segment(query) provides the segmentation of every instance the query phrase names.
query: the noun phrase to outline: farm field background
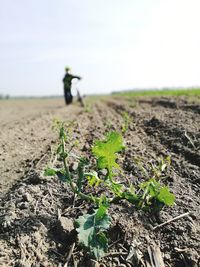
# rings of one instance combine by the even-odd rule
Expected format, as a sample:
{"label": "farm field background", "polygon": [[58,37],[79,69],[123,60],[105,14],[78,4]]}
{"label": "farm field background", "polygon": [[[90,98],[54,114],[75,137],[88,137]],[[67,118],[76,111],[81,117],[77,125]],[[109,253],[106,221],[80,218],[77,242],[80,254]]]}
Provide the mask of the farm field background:
{"label": "farm field background", "polygon": [[[125,261],[134,239],[145,263],[148,245],[153,241],[158,242],[166,265],[175,267],[188,266],[199,266],[200,262],[199,254],[200,226],[199,194],[200,172],[200,98],[199,89],[194,89],[192,94],[178,93],[135,93],[116,94],[109,96],[86,98],[84,108],[77,103],[65,107],[63,99],[13,99],[0,101],[0,168],[1,172],[0,187],[0,226],[0,262],[5,266],[64,266],[71,247],[72,243],[66,242],[62,227],[58,223],[58,209],[68,221],[87,211],[88,204],[78,199],[74,200],[73,195],[68,192],[67,185],[60,182],[55,177],[47,177],[43,175],[45,167],[52,162],[57,141],[57,133],[52,130],[52,123],[55,118],[64,121],[74,121],[72,128],[72,136],[80,142],[75,152],[80,156],[86,156],[90,154],[91,148],[95,140],[104,138],[106,132],[113,130],[120,131],[124,124],[124,113],[128,114],[130,118],[127,129],[123,136],[124,142],[126,147],[124,153],[120,154],[119,164],[122,169],[121,178],[125,184],[130,180],[134,182],[145,179],[143,169],[151,177],[151,170],[148,166],[159,164],[160,159],[171,156],[171,163],[164,175],[164,180],[176,197],[176,202],[175,206],[163,208],[160,220],[164,222],[183,213],[190,212],[189,216],[171,223],[156,230],[152,228],[159,223],[154,218],[124,202],[112,206],[110,213],[113,221],[109,231],[109,246],[108,254],[98,263],[91,262],[80,246],[76,245],[68,266],[103,266],[136,266],[132,263]],[[75,168],[72,161],[71,168]],[[138,266],[143,266],[141,261]]]}

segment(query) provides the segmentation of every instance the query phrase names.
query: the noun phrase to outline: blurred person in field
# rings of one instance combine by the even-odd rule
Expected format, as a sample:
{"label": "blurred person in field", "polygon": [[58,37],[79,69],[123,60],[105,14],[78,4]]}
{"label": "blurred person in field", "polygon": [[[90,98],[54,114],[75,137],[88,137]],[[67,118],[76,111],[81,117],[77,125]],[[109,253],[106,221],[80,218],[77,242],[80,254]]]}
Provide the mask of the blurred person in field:
{"label": "blurred person in field", "polygon": [[70,74],[70,69],[71,68],[67,67],[65,69],[66,72],[65,75],[63,79],[64,87],[64,93],[65,101],[66,105],[71,104],[73,100],[73,97],[71,92],[72,80],[75,79],[81,80],[81,77]]}

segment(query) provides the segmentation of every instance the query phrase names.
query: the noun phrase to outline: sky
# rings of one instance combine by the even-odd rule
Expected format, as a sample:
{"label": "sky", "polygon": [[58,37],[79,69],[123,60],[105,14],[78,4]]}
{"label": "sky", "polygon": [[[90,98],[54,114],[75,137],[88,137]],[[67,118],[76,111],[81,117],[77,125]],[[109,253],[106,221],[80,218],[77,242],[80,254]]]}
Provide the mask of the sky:
{"label": "sky", "polygon": [[108,93],[125,89],[142,88],[185,87],[200,86],[200,0],[194,0],[55,0],[0,0],[0,94],[8,94],[12,96],[20,96],[63,95],[62,81],[66,66],[70,66],[72,74],[79,75],[83,78],[80,82],[74,81],[73,89],[78,88],[84,94]]}

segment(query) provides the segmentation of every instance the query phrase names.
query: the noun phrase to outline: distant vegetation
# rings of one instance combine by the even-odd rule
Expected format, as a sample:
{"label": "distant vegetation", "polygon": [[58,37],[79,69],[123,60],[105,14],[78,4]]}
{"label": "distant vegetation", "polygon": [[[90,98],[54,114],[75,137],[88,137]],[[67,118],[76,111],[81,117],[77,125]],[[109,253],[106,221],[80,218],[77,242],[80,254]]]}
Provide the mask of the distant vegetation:
{"label": "distant vegetation", "polygon": [[3,99],[9,99],[10,97],[7,93],[7,95],[0,94],[0,100]]}
{"label": "distant vegetation", "polygon": [[0,100],[5,99],[10,99],[19,100],[26,99],[24,100],[31,99],[49,99],[62,98],[62,96],[60,95],[55,95],[39,96],[22,96],[24,95],[16,96],[4,95],[0,94]]}
{"label": "distant vegetation", "polygon": [[151,90],[151,89],[138,90],[134,90],[117,92],[113,92],[114,95],[133,96],[153,96],[151,97],[158,96],[200,96],[200,88],[189,88],[187,89],[155,89]]}

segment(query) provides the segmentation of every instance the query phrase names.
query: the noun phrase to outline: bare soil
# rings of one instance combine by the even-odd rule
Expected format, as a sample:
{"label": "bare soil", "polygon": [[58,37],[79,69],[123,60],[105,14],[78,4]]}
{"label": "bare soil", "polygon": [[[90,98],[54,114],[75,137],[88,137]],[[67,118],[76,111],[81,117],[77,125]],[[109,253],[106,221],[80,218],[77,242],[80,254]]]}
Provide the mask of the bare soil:
{"label": "bare soil", "polygon": [[[78,103],[65,107],[62,99],[44,100],[12,100],[0,102],[0,189],[0,266],[40,267],[55,266],[115,266],[147,266],[148,256],[148,248],[152,243],[156,243],[161,251],[165,266],[178,267],[195,267],[200,266],[200,197],[200,106],[198,101],[189,101],[185,98],[139,98],[135,100],[130,98],[108,97],[100,100],[90,100],[85,108],[80,107]],[[99,262],[92,261],[88,254],[77,244],[75,231],[73,227],[73,220],[83,213],[90,211],[89,204],[74,197],[67,185],[52,177],[44,177],[43,173],[46,166],[54,160],[54,151],[56,146],[57,134],[50,129],[54,118],[66,121],[74,120],[73,137],[79,141],[79,147],[75,149],[76,154],[90,157],[92,143],[97,139],[101,138],[110,130],[121,130],[124,110],[128,113],[131,119],[128,129],[124,135],[126,149],[120,156],[119,163],[122,169],[122,178],[124,183],[129,180],[136,183],[145,179],[144,175],[138,163],[138,159],[145,168],[147,173],[151,176],[150,164],[156,164],[161,157],[171,156],[171,166],[166,170],[164,182],[176,196],[176,204],[172,207],[167,207],[162,210],[159,220],[151,214],[136,210],[133,206],[124,202],[111,206],[109,212],[113,220],[108,234],[109,242],[108,254]],[[159,228],[153,229],[156,225],[189,211],[190,215]],[[126,260],[133,243],[137,252],[143,259],[137,263],[133,259]],[[73,162],[70,168],[75,168]],[[72,254],[68,257],[72,248]]]}

